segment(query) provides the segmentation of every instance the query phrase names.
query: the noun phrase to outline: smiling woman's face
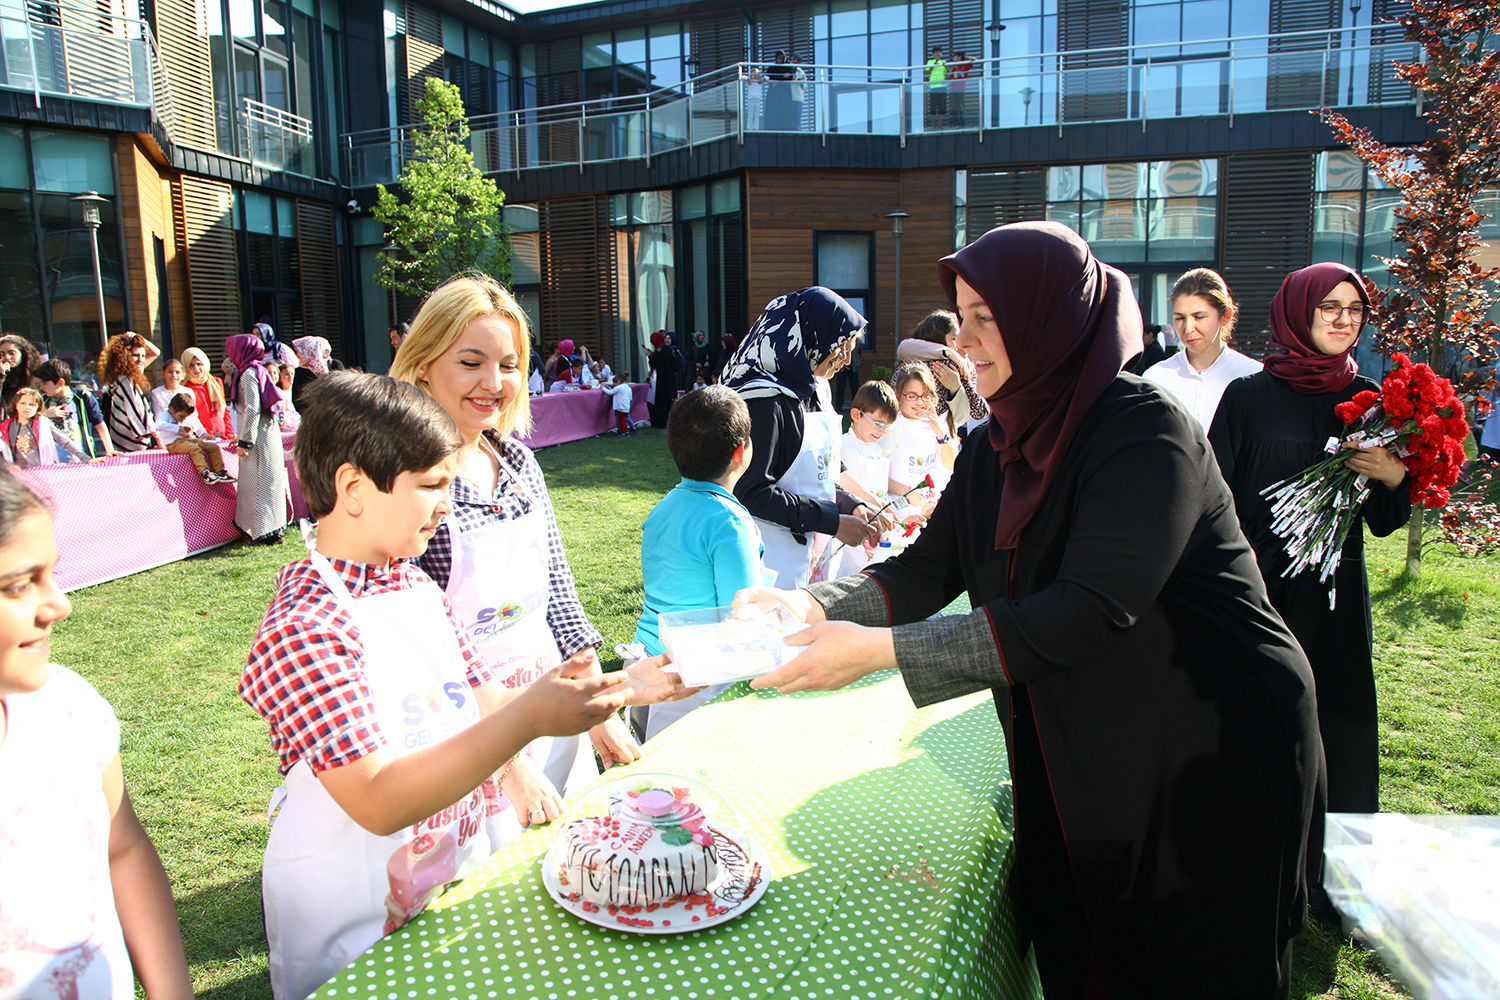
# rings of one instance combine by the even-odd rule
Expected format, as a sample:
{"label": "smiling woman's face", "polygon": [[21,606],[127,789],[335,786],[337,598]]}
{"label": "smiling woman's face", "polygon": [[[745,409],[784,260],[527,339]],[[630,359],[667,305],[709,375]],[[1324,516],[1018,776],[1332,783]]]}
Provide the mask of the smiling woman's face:
{"label": "smiling woman's face", "polygon": [[960,318],[960,328],[956,344],[975,366],[975,385],[981,397],[995,395],[1010,377],[1012,369],[1002,335],[989,307],[975,290],[960,277],[956,281],[957,312]]}
{"label": "smiling woman's face", "polygon": [[471,322],[447,350],[417,371],[417,376],[427,384],[428,391],[453,419],[466,441],[475,441],[482,431],[498,427],[503,413],[516,404],[525,391],[525,379],[520,367],[514,325],[496,314],[480,316]]}
{"label": "smiling woman's face", "polygon": [[[1357,340],[1364,320],[1363,311],[1363,300],[1354,285],[1345,280],[1323,297],[1313,311],[1310,329],[1310,336],[1314,347],[1324,355],[1342,355]],[[1324,312],[1332,313],[1338,310],[1334,319],[1325,318]]]}

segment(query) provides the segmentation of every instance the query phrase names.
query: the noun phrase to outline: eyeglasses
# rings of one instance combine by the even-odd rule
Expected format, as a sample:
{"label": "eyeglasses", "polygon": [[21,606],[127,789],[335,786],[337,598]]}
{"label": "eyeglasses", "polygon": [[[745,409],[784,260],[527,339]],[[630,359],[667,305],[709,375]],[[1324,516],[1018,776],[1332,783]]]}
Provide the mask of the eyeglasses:
{"label": "eyeglasses", "polygon": [[1326,322],[1333,323],[1337,321],[1342,313],[1347,310],[1351,323],[1356,324],[1362,323],[1365,313],[1365,307],[1361,304],[1357,303],[1342,307],[1338,303],[1327,302],[1319,304],[1316,309]]}
{"label": "eyeglasses", "polygon": [[865,419],[869,421],[876,429],[883,431],[887,430],[891,426],[891,422],[878,420],[866,414],[862,413]]}
{"label": "eyeglasses", "polygon": [[915,393],[907,392],[901,394],[904,400],[915,403],[932,399],[931,394],[921,393]]}

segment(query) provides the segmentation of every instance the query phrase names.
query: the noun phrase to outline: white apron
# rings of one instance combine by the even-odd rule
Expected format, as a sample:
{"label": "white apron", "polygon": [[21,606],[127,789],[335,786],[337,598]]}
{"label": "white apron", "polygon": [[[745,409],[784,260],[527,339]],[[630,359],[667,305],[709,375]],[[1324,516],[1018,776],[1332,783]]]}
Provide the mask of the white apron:
{"label": "white apron", "polygon": [[[815,412],[805,411],[803,440],[796,459],[775,484],[778,488],[789,493],[827,502],[835,499],[840,470],[841,417],[832,405],[828,380],[815,378],[815,390],[822,409]],[[804,586],[811,580],[813,563],[833,537],[815,532],[807,532],[807,543],[799,542],[787,527],[757,518],[763,540],[765,569],[776,574],[773,586],[790,591]]]}
{"label": "white apron", "polygon": [[[447,520],[452,548],[452,563],[446,592],[455,615],[468,630],[482,657],[495,669],[497,684],[508,689],[525,688],[562,660],[546,618],[549,598],[549,558],[546,512],[539,498],[532,498],[531,511],[511,521],[487,521],[473,528],[461,528],[452,516]],[[525,753],[541,768],[561,796],[595,778],[598,772],[588,735],[560,738],[544,737],[529,744]],[[490,834],[498,847],[518,835],[522,828],[508,800],[501,796],[502,812],[490,818]],[[506,467],[519,492],[522,488],[516,472]]]}
{"label": "white apron", "polygon": [[[477,788],[460,802],[425,821],[388,836],[375,836],[356,824],[331,797],[303,759],[292,768],[272,798],[273,821],[263,864],[263,895],[273,993],[277,1000],[301,1000],[386,935],[419,913],[444,885],[469,873],[492,852],[484,825],[483,799]],[[479,705],[467,681],[465,663],[437,586],[424,584],[405,590],[353,598],[323,555],[312,552],[311,563],[360,631],[365,675],[388,750],[399,757],[442,741],[480,719]]]}

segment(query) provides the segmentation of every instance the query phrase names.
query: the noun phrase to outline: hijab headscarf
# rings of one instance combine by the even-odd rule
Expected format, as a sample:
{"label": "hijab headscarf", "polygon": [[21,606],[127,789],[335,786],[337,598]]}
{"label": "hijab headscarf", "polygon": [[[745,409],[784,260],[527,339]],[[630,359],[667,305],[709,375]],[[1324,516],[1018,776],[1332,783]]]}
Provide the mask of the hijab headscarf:
{"label": "hijab headscarf", "polygon": [[[574,368],[573,357],[576,347],[575,342],[571,339],[564,339],[558,343],[558,356],[554,371],[554,378],[567,384],[571,384],[574,380]],[[566,372],[562,369],[566,364]]]}
{"label": "hijab headscarf", "polygon": [[281,401],[282,395],[262,361],[265,349],[264,344],[258,336],[250,334],[233,336],[226,340],[227,357],[236,369],[230,383],[230,401],[237,401],[240,378],[247,369],[255,370],[259,391],[261,412],[271,414],[276,403]]}
{"label": "hijab headscarf", "polygon": [[322,376],[328,373],[327,359],[331,354],[331,345],[327,339],[317,336],[304,336],[293,341],[293,346],[303,365],[315,376]]}
{"label": "hijab headscarf", "polygon": [[868,324],[865,318],[838,294],[824,287],[811,287],[773,299],[766,307],[728,362],[722,382],[746,400],[781,395],[810,402],[814,410],[819,408],[812,371],[843,342],[861,331]]}
{"label": "hijab headscarf", "polygon": [[1127,275],[1095,258],[1084,240],[1067,227],[1051,222],[1025,222],[998,227],[939,263],[939,279],[956,309],[956,279],[960,277],[983,298],[1000,330],[1013,372],[989,401],[991,417],[988,429],[991,446],[999,453],[1005,476],[995,536],[996,549],[1015,548],[1020,533],[1047,496],[1082,419],[1131,358],[1140,352],[1142,321]]}
{"label": "hijab headscarf", "polygon": [[[196,348],[188,348],[176,357],[183,365],[183,381],[190,385],[208,385],[208,398],[218,405],[223,407],[223,386],[213,375],[213,364],[208,359],[208,355]],[[202,378],[195,379],[192,375],[192,362],[194,357],[202,362]]]}
{"label": "hijab headscarf", "polygon": [[1359,369],[1352,354],[1359,340],[1358,334],[1345,351],[1337,355],[1325,355],[1314,346],[1311,336],[1312,318],[1317,305],[1339,284],[1347,281],[1356,288],[1368,314],[1371,304],[1362,276],[1342,263],[1326,262],[1312,265],[1286,276],[1272,303],[1270,318],[1272,348],[1263,365],[1272,375],[1288,383],[1297,393],[1310,394],[1343,390],[1352,382]]}

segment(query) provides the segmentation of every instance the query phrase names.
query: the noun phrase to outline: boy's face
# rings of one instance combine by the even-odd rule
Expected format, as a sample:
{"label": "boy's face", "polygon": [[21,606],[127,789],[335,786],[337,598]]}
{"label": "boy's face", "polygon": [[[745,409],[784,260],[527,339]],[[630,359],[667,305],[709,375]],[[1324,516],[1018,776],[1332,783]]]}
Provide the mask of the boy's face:
{"label": "boy's face", "polygon": [[427,470],[402,472],[396,479],[389,493],[382,492],[366,478],[360,486],[361,511],[360,520],[367,528],[372,549],[383,559],[414,558],[423,554],[443,517],[451,511],[449,488],[456,474],[457,458],[456,453]]}
{"label": "boy's face", "polygon": [[174,407],[169,407],[169,412],[173,419],[180,424],[190,416],[190,411]]}
{"label": "boy's face", "polygon": [[48,381],[40,381],[40,387],[43,394],[50,398],[59,398],[64,396],[67,391],[67,387],[64,383]]}
{"label": "boy's face", "polygon": [[880,440],[887,432],[895,418],[894,414],[881,414],[874,416],[856,407],[851,407],[850,413],[852,426],[858,439],[867,443]]}

